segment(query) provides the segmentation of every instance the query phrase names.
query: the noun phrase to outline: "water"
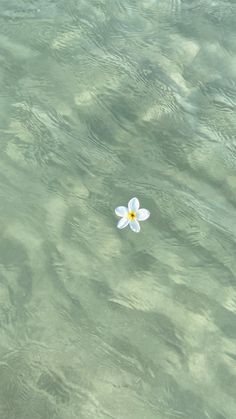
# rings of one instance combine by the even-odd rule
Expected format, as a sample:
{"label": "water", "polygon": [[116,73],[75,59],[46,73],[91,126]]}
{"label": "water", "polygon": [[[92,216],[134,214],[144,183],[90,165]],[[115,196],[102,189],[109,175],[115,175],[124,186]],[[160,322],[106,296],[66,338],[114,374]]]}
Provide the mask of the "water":
{"label": "water", "polygon": [[[224,0],[126,0],[57,0],[2,0],[0,7],[0,117],[1,121],[0,168],[0,419],[235,419],[236,415],[236,217],[236,53],[236,3]],[[132,196],[138,196],[142,205],[151,211],[151,218],[142,224],[139,236],[128,229],[118,231],[114,207],[126,204]]]}

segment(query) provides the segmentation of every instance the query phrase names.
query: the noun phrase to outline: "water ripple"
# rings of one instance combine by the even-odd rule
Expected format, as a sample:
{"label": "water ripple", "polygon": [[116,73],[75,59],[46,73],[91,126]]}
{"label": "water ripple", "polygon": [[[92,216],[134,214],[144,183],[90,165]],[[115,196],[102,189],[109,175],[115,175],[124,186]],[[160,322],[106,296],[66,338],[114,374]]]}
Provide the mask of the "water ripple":
{"label": "water ripple", "polygon": [[[0,187],[0,327],[0,416],[4,419],[53,419],[134,418],[235,419],[236,409],[234,393],[236,348],[235,230],[236,186],[235,144],[235,70],[235,5],[230,1],[143,0],[106,2],[102,0],[48,2],[3,0],[0,7],[0,88],[1,142]],[[114,208],[127,202],[133,196],[138,196],[142,205],[150,210],[151,216],[139,235],[117,229]]]}

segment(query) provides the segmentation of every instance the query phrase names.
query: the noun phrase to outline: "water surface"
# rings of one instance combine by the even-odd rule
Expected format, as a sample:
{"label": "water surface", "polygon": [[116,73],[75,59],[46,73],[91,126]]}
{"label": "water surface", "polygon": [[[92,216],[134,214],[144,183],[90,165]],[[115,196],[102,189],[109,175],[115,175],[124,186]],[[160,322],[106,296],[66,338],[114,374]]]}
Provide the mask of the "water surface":
{"label": "water surface", "polygon": [[[223,0],[76,0],[2,0],[0,7],[0,215],[0,418],[8,419],[235,419],[236,415],[236,216],[236,7],[235,2]],[[118,231],[114,207],[126,204],[132,196],[138,196],[142,205],[151,211],[151,218],[143,224],[139,236],[128,229]]]}

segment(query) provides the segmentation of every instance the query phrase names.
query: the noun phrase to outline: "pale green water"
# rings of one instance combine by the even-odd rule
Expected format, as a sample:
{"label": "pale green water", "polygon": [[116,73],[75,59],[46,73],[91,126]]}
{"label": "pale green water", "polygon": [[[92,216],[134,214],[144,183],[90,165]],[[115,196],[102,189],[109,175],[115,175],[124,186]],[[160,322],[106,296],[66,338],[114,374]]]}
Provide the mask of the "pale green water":
{"label": "pale green water", "polygon": [[[0,7],[0,116],[1,124],[0,165],[0,419],[236,419],[236,58],[236,6],[233,1],[185,0],[76,0],[1,0]],[[128,229],[118,231],[114,207],[125,204],[132,196],[138,196],[142,205],[151,211],[151,219],[142,224],[139,236]]]}

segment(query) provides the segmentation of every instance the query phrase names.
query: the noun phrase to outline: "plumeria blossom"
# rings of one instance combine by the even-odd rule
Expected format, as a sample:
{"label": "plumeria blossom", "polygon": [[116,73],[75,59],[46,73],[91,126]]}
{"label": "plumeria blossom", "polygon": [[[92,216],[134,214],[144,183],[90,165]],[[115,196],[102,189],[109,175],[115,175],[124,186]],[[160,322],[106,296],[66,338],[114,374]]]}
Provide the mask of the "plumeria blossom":
{"label": "plumeria blossom", "polygon": [[124,206],[120,206],[115,209],[115,212],[117,216],[121,217],[122,218],[118,221],[117,228],[122,229],[129,225],[132,231],[136,232],[136,233],[140,232],[140,226],[139,221],[143,221],[149,218],[150,214],[150,213],[147,209],[139,208],[140,206],[139,200],[135,197],[128,202],[128,208]]}

